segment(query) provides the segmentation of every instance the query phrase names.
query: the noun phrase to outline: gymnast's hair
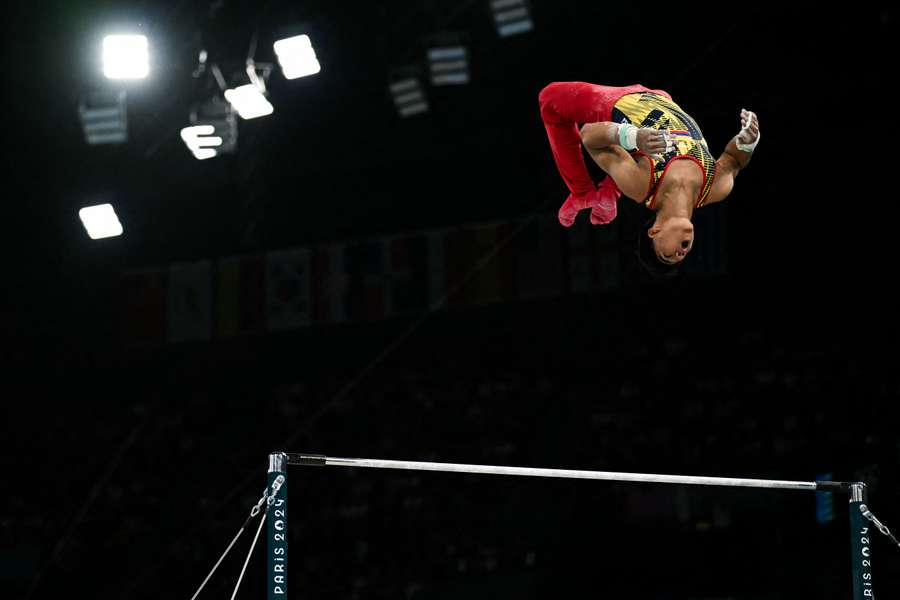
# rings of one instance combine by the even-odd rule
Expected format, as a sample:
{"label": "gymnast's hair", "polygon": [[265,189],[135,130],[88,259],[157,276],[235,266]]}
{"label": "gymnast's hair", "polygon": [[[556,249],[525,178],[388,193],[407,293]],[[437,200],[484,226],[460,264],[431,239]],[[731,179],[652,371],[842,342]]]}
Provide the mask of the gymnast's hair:
{"label": "gymnast's hair", "polygon": [[639,227],[637,238],[636,256],[642,268],[655,279],[664,280],[673,280],[681,274],[681,268],[687,258],[676,264],[671,264],[665,263],[659,259],[653,244],[653,240],[647,234],[648,230],[654,225],[656,217],[653,216]]}

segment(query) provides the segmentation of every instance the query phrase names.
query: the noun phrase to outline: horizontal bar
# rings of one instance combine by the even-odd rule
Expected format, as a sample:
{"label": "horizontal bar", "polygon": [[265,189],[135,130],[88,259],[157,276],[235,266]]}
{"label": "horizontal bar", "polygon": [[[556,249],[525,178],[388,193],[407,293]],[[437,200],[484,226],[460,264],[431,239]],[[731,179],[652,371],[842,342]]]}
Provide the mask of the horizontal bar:
{"label": "horizontal bar", "polygon": [[[430,462],[406,461],[329,457],[320,455],[287,453],[287,465],[336,466],[464,473],[581,479],[634,482],[756,488],[804,490],[809,491],[838,491],[848,489],[847,485],[839,482],[810,482],[758,479],[692,476],[579,470],[499,466]],[[823,483],[830,484],[822,487]]]}

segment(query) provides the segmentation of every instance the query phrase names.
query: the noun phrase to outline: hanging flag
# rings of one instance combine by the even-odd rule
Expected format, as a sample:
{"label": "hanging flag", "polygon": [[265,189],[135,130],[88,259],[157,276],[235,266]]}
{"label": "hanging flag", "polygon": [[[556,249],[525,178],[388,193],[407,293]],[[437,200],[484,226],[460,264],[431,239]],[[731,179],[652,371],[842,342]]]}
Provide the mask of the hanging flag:
{"label": "hanging flag", "polygon": [[461,306],[469,303],[468,293],[470,293],[469,282],[472,267],[477,258],[476,247],[473,229],[461,227],[446,231],[443,240],[443,254],[444,264],[443,273],[445,278],[444,287],[447,306]]}
{"label": "hanging flag", "polygon": [[222,338],[243,335],[259,334],[265,330],[265,262],[262,256],[253,255],[221,258],[217,263],[216,284],[216,336]]}
{"label": "hanging flag", "polygon": [[388,274],[391,302],[389,315],[397,315],[422,312],[428,308],[429,288],[429,257],[428,238],[424,235],[395,237],[388,240],[389,253]]}
{"label": "hanging flag", "polygon": [[516,297],[522,299],[553,297],[563,293],[565,286],[564,240],[561,229],[555,216],[540,215],[527,224],[517,233],[511,245],[515,256],[515,279]]}
{"label": "hanging flag", "polygon": [[347,271],[343,244],[330,244],[317,247],[313,249],[311,259],[311,272],[312,320],[317,323],[331,323],[344,322],[348,320],[347,299],[349,287],[349,275]]}
{"label": "hanging flag", "polygon": [[385,239],[375,239],[348,244],[346,248],[346,263],[350,280],[348,299],[349,317],[354,320],[366,320],[383,319],[388,313],[391,302],[391,291],[387,281],[387,245]]}
{"label": "hanging flag", "polygon": [[471,261],[464,270],[467,281],[464,285],[464,295],[467,304],[484,304],[497,302],[505,298],[505,275],[502,262],[501,245],[504,241],[502,235],[504,228],[499,224],[487,224],[468,227],[470,235],[469,241],[472,245]]}
{"label": "hanging flag", "polygon": [[240,257],[228,257],[217,260],[216,268],[216,290],[215,329],[217,338],[225,338],[238,335],[240,328],[239,323],[238,292],[240,277]]}
{"label": "hanging flag", "polygon": [[444,256],[445,238],[448,230],[433,230],[427,234],[428,270],[428,309],[432,311],[441,310],[447,307],[447,296],[446,283],[447,279]]}
{"label": "hanging flag", "polygon": [[310,253],[307,248],[273,252],[266,254],[266,322],[268,331],[279,331],[307,326],[311,319],[310,264]]}
{"label": "hanging flag", "polygon": [[529,268],[522,262],[526,259],[518,254],[517,241],[522,232],[516,230],[516,224],[511,222],[500,222],[472,225],[444,232],[442,248],[444,285],[449,305],[479,305],[514,299],[517,295],[517,271]]}
{"label": "hanging flag", "polygon": [[204,340],[210,339],[212,327],[212,314],[211,265],[210,261],[205,260],[196,262],[175,264],[169,268],[167,301],[167,338],[169,342],[180,342]]}
{"label": "hanging flag", "polygon": [[127,345],[139,346],[160,344],[164,341],[166,302],[166,272],[160,269],[148,269],[124,272],[121,276],[120,280],[121,304],[121,325],[120,330],[122,341]]}

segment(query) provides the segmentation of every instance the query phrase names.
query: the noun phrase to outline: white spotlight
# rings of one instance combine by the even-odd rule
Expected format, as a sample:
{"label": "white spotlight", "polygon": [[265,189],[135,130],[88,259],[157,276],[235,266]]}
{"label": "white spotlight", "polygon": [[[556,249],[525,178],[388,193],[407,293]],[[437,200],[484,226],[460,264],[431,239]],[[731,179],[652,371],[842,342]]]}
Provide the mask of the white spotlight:
{"label": "white spotlight", "polygon": [[300,35],[276,41],[273,46],[286,79],[293,79],[320,73],[321,67],[308,35]]}
{"label": "white spotlight", "polygon": [[428,58],[430,63],[431,81],[433,85],[460,85],[469,83],[469,73],[467,51],[465,47],[458,46],[431,48],[428,52]]}
{"label": "white spotlight", "polygon": [[88,234],[91,239],[98,239],[117,236],[123,234],[123,229],[112,206],[107,203],[83,208],[79,210],[79,216]]}
{"label": "white spotlight", "polygon": [[215,150],[210,148],[198,148],[193,150],[193,154],[196,159],[200,160],[204,160],[215,157],[219,153]]}
{"label": "white spotlight", "polygon": [[225,97],[243,119],[251,119],[272,114],[274,109],[262,93],[252,84],[248,84],[224,91]]}
{"label": "white spotlight", "polygon": [[399,79],[390,84],[389,88],[393,96],[394,100],[395,106],[400,116],[404,118],[427,112],[429,107],[421,86],[419,80],[414,77],[407,77],[409,78]]}
{"label": "white spotlight", "polygon": [[237,126],[232,105],[216,97],[208,101],[194,105],[190,114],[190,126],[183,128],[180,134],[187,147],[198,160],[203,160],[224,154],[232,153],[236,150],[237,142]]}
{"label": "white spotlight", "polygon": [[149,74],[149,56],[147,38],[142,35],[111,35],[105,37],[103,41],[103,63],[105,77],[112,79],[143,79]]}
{"label": "white spotlight", "polygon": [[498,33],[502,37],[506,37],[527,32],[533,30],[533,23],[530,14],[529,6],[525,0],[492,0],[491,4],[493,11],[495,23]]}
{"label": "white spotlight", "polygon": [[198,125],[186,127],[181,130],[181,137],[196,158],[200,160],[211,158],[219,153],[213,148],[222,146],[223,142],[222,137],[213,135],[216,128],[212,125]]}
{"label": "white spotlight", "polygon": [[223,142],[222,138],[218,136],[214,136],[215,131],[215,127],[211,125],[199,125],[197,126],[187,127],[181,130],[181,137],[189,147],[212,147],[221,146]]}

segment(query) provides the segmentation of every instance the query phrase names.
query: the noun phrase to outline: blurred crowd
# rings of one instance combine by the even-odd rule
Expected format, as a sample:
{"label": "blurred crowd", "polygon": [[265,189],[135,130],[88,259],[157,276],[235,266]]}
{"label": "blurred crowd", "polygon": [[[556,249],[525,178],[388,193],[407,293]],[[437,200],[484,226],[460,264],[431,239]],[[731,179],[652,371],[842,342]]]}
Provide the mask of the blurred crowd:
{"label": "blurred crowd", "polygon": [[[888,513],[897,500],[898,432],[890,416],[900,390],[900,376],[843,343],[786,337],[759,324],[699,332],[663,316],[650,316],[638,327],[626,312],[579,327],[557,322],[527,326],[547,311],[574,310],[570,301],[445,313],[381,355],[352,342],[366,337],[378,349],[385,331],[404,329],[402,323],[248,341],[242,346],[214,350],[205,345],[130,353],[93,360],[54,381],[36,381],[9,422],[7,437],[17,451],[4,457],[6,472],[16,473],[0,508],[5,586],[38,598],[72,588],[137,597],[190,597],[263,491],[267,454],[275,449],[372,458],[809,480],[822,476],[868,481],[877,505]],[[849,581],[844,504],[835,497],[835,522],[819,523],[812,494],[410,472],[298,467],[289,473],[290,596],[318,598],[548,597],[563,593],[643,591],[646,598],[778,598],[811,586],[820,598],[845,598]],[[246,534],[205,593],[210,596],[229,593],[251,538]],[[241,596],[262,597],[264,551],[258,547]],[[900,575],[887,545],[877,545],[880,585],[893,585]]]}

